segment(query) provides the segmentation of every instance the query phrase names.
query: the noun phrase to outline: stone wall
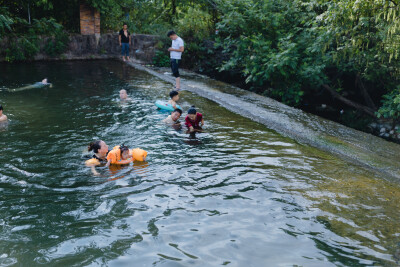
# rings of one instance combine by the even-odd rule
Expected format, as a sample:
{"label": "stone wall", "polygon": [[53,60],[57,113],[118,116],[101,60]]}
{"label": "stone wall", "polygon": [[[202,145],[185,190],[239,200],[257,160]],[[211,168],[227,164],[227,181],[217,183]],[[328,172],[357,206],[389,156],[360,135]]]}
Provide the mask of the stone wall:
{"label": "stone wall", "polygon": [[[70,59],[84,59],[107,58],[114,58],[120,56],[121,49],[119,45],[117,32],[110,34],[103,34],[97,37],[95,34],[89,35],[82,35],[78,34],[70,35],[70,40],[67,49],[65,53],[55,58],[50,57],[44,53],[44,49],[45,45],[49,39],[49,37],[44,37],[40,38],[40,52],[35,56],[34,60]],[[159,37],[157,36],[141,34],[131,34],[130,57],[146,63],[151,63],[155,54],[157,44],[159,41]],[[0,40],[0,50],[3,51],[10,46],[10,39],[4,38]],[[4,55],[0,54],[0,61],[5,61]]]}

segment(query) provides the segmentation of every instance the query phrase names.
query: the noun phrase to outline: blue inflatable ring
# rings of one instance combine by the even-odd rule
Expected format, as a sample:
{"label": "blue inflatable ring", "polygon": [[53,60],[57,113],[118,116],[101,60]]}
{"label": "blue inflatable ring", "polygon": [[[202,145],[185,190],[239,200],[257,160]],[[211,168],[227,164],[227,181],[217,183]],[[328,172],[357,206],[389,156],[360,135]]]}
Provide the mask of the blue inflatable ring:
{"label": "blue inflatable ring", "polygon": [[[158,100],[155,103],[155,105],[159,108],[163,110],[172,111],[174,111],[174,109],[172,105],[167,102]],[[180,109],[182,108],[178,105],[176,105],[176,108]]]}

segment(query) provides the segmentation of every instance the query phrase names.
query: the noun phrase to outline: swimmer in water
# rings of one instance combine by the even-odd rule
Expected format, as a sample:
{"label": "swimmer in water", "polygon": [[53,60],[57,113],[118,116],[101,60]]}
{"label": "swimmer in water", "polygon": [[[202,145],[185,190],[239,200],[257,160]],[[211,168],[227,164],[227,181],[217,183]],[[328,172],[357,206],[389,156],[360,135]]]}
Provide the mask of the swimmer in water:
{"label": "swimmer in water", "polygon": [[8,120],[7,116],[3,114],[3,108],[1,104],[0,105],[0,122],[4,122]]}
{"label": "swimmer in water", "polygon": [[110,151],[109,152],[108,146],[105,142],[101,140],[96,140],[98,141],[91,142],[88,147],[89,152],[93,151],[94,153],[90,159],[85,162],[86,166],[91,167],[91,172],[92,170],[93,175],[99,176],[100,174],[96,171],[95,166],[96,166],[107,163],[107,156]]}
{"label": "swimmer in water", "polygon": [[131,155],[128,147],[124,145],[121,145],[120,147],[109,152],[107,156],[107,162],[106,167],[110,166],[110,164],[117,164],[121,165],[124,164],[128,164],[132,162],[133,160],[132,155]]}
{"label": "swimmer in water", "polygon": [[178,108],[176,106],[177,103],[176,103],[179,99],[179,92],[178,92],[174,90],[170,92],[170,98],[172,98],[168,101],[169,105],[170,103],[174,109]]}
{"label": "swimmer in water", "polygon": [[9,89],[10,92],[15,92],[22,91],[30,89],[41,88],[46,86],[50,86],[48,87],[52,88],[52,84],[48,82],[48,80],[49,79],[45,78],[40,82],[36,82],[35,84],[22,87],[13,89]]}
{"label": "swimmer in water", "polygon": [[128,98],[127,91],[124,89],[123,89],[119,91],[120,100],[123,101],[128,101],[132,100],[129,96]]}
{"label": "swimmer in water", "polygon": [[182,113],[182,110],[180,109],[176,109],[170,113],[172,114],[170,115],[165,119],[162,122],[169,125],[174,125],[179,124],[180,126],[180,122],[178,121]]}
{"label": "swimmer in water", "polygon": [[201,128],[204,124],[204,120],[202,114],[196,111],[195,106],[193,106],[188,110],[188,114],[185,119],[185,124],[188,128],[188,132],[191,133],[198,132],[202,132],[202,128]]}

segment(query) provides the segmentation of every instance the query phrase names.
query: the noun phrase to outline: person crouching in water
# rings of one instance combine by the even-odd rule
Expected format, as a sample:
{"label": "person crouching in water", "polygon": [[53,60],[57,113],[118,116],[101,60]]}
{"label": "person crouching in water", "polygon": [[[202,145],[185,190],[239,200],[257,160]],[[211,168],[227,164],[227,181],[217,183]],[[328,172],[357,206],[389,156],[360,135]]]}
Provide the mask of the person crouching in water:
{"label": "person crouching in water", "polygon": [[179,121],[178,121],[182,113],[182,110],[180,109],[176,109],[170,113],[172,114],[170,115],[165,119],[164,118],[163,122],[169,125],[178,124],[180,124]]}
{"label": "person crouching in water", "polygon": [[182,113],[182,110],[180,109],[175,109],[167,118],[162,121],[164,123],[170,126],[176,130],[182,129],[181,128],[181,124],[179,121],[179,119]]}
{"label": "person crouching in water", "polygon": [[188,110],[188,114],[185,119],[185,124],[188,128],[188,132],[191,133],[198,132],[202,132],[202,128],[201,128],[204,124],[204,120],[202,114],[196,111],[195,106],[193,106]]}
{"label": "person crouching in water", "polygon": [[110,151],[107,156],[107,162],[106,167],[110,166],[110,164],[116,164],[120,165],[127,164],[131,163],[133,160],[132,156],[128,147],[124,145],[122,145]]}
{"label": "person crouching in water", "polygon": [[3,114],[3,108],[1,104],[0,105],[0,122],[4,122],[8,120],[7,116]]}

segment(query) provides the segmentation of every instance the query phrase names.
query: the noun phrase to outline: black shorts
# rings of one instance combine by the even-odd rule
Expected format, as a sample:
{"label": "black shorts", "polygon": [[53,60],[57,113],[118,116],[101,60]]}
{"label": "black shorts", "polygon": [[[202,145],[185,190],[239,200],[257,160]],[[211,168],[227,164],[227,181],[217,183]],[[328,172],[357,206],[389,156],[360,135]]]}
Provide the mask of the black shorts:
{"label": "black shorts", "polygon": [[178,78],[179,76],[180,78],[179,69],[179,68],[181,60],[179,59],[171,59],[171,69],[174,77]]}

